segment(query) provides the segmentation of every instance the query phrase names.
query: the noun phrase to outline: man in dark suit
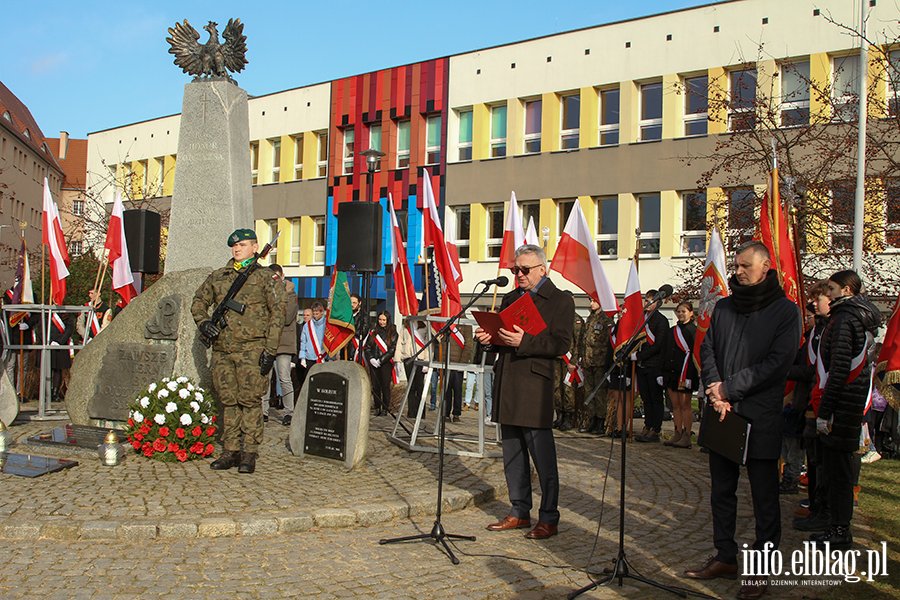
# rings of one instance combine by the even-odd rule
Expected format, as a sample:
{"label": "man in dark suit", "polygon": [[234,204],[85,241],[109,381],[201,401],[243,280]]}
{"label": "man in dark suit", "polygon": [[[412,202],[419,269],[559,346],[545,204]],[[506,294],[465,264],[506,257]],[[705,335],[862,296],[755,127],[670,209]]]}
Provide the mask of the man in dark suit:
{"label": "man in dark suit", "polygon": [[498,352],[494,368],[492,420],[500,424],[505,472],[512,506],[509,515],[499,522],[489,525],[487,529],[496,531],[531,527],[530,515],[532,500],[530,455],[538,475],[542,493],[538,524],[525,535],[531,539],[546,539],[556,534],[560,515],[558,510],[559,480],[555,444],[552,429],[554,410],[553,403],[555,360],[569,350],[573,336],[575,311],[572,296],[558,289],[547,277],[546,255],[538,245],[523,245],[516,250],[514,273],[518,287],[503,297],[500,309],[504,309],[528,292],[546,325],[545,329],[535,335],[526,333],[517,325],[514,331],[499,329],[497,343],[492,345],[491,335],[481,328],[476,329],[476,339],[490,351]]}
{"label": "man in dark suit", "polygon": [[[786,298],[775,271],[770,269],[771,260],[769,252],[761,242],[751,241],[738,248],[735,259],[736,271],[729,281],[732,295],[716,303],[708,330],[700,349],[702,376],[711,408],[719,414],[720,421],[731,410],[752,421],[746,465],[754,508],[756,539],[752,547],[753,551],[778,549],[781,535],[778,462],[781,446],[782,410],[786,379],[799,346],[801,321],[798,307]],[[717,554],[700,568],[685,571],[685,577],[698,579],[733,578],[738,574],[738,545],[735,540],[737,512],[737,487],[741,466],[714,451],[710,451],[711,505],[713,520],[713,539]],[[742,600],[759,598],[767,591],[767,565],[756,565],[752,573],[742,573],[742,586],[736,597]]]}

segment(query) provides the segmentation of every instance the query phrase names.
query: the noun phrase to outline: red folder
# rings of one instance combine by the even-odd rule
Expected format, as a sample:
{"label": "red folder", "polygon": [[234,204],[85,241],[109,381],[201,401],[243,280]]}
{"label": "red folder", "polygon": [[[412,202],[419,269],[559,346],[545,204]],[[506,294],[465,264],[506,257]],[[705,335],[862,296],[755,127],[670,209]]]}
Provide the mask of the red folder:
{"label": "red folder", "polygon": [[522,295],[523,296],[498,314],[484,311],[473,311],[473,315],[480,327],[491,335],[491,344],[504,345],[499,336],[498,332],[500,328],[513,331],[516,324],[528,334],[536,335],[547,327],[528,292]]}

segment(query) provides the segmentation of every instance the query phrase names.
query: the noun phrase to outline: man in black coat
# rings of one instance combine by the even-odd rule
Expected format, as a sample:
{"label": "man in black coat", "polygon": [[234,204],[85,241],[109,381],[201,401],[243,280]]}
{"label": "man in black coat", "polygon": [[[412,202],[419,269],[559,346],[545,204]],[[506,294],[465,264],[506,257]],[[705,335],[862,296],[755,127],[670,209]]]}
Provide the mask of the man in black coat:
{"label": "man in black coat", "polygon": [[[525,536],[531,539],[546,539],[556,534],[560,515],[558,508],[559,480],[555,444],[552,428],[554,408],[553,401],[555,360],[568,351],[573,337],[575,311],[573,297],[559,290],[547,277],[546,255],[538,245],[523,245],[516,250],[515,269],[517,288],[504,296],[500,308],[505,309],[526,293],[530,294],[546,328],[534,336],[515,325],[515,331],[499,330],[498,334],[504,344],[487,347],[484,351],[497,351],[498,355],[494,367],[492,420],[500,424],[504,464],[511,505],[510,514],[499,522],[488,526],[489,530],[497,531],[530,527],[532,502],[530,455],[538,475],[542,493],[538,524]],[[491,345],[491,335],[479,327],[474,334],[481,345]]]}
{"label": "man in black coat", "polygon": [[[754,507],[756,539],[752,546],[753,550],[778,549],[781,533],[778,461],[781,447],[782,409],[787,374],[799,347],[801,319],[798,307],[787,299],[774,270],[769,270],[771,259],[767,248],[759,241],[750,241],[738,248],[735,259],[736,271],[729,281],[732,295],[716,304],[708,331],[701,345],[700,356],[702,371],[701,375],[711,407],[724,418],[726,412],[733,410],[752,421],[746,465]],[[737,487],[741,466],[711,450],[709,456],[714,542],[717,554],[699,569],[685,571],[685,576],[698,579],[737,576],[738,544],[734,541],[737,513]],[[742,573],[744,584],[737,595],[739,599],[759,598],[767,591],[768,579],[757,570],[753,573]]]}
{"label": "man in black coat", "polygon": [[645,296],[645,313],[651,313],[646,325],[647,339],[631,357],[637,361],[636,370],[637,387],[643,403],[645,415],[644,428],[640,435],[635,436],[636,442],[659,442],[665,404],[663,387],[658,381],[662,376],[662,364],[663,350],[669,327],[668,319],[657,311],[660,301],[652,302],[659,291],[650,289]]}

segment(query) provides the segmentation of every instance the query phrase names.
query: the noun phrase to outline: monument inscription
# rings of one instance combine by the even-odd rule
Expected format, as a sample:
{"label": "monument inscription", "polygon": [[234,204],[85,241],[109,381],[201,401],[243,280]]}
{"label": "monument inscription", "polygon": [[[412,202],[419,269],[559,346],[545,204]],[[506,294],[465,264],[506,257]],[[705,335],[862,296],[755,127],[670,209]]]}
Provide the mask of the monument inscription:
{"label": "monument inscription", "polygon": [[107,347],[101,368],[97,376],[94,393],[88,405],[88,412],[91,418],[118,421],[126,421],[128,417],[128,404],[152,382],[172,374],[175,363],[175,353],[174,346],[157,344],[111,343]]}
{"label": "monument inscription", "polygon": [[304,452],[312,455],[339,460],[344,460],[346,456],[347,424],[347,379],[337,374],[325,372],[312,375],[307,383],[309,387],[304,442]]}

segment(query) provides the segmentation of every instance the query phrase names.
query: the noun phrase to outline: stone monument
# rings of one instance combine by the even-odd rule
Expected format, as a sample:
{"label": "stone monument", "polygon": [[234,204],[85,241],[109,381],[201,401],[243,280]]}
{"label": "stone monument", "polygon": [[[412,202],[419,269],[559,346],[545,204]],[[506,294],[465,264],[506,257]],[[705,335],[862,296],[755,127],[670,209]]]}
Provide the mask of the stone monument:
{"label": "stone monument", "polygon": [[312,456],[341,463],[349,470],[354,468],[365,460],[367,450],[371,389],[367,370],[357,363],[347,360],[316,364],[310,369],[303,387],[292,419],[289,440],[292,453],[302,458]]}
{"label": "stone monument", "polygon": [[[7,371],[4,367],[0,376],[0,419],[6,426],[11,425],[17,416],[19,411],[19,402],[13,385],[9,378]],[[3,362],[0,362],[0,366],[2,366]]]}

